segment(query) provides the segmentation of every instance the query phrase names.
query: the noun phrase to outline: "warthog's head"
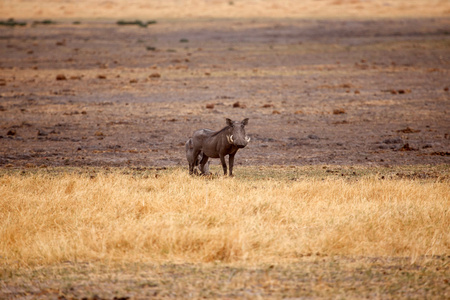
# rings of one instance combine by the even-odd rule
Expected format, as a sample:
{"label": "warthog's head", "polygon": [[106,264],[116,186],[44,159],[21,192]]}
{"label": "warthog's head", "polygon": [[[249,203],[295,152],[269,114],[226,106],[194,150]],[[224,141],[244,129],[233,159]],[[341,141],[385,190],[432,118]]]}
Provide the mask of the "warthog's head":
{"label": "warthog's head", "polygon": [[247,145],[251,138],[247,136],[245,130],[245,125],[247,125],[249,119],[247,118],[240,122],[238,121],[231,121],[233,120],[227,118],[226,121],[229,128],[227,135],[227,139],[230,144],[233,144],[239,148],[243,148]]}

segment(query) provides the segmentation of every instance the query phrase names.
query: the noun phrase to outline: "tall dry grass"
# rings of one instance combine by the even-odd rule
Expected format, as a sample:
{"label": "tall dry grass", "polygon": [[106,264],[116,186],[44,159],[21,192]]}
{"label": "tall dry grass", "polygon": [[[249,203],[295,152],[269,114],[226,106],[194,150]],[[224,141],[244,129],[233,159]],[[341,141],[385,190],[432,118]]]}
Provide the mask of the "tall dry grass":
{"label": "tall dry grass", "polygon": [[203,178],[189,176],[185,170],[172,170],[157,177],[138,178],[118,172],[98,175],[94,178],[73,173],[47,175],[43,173],[23,175],[16,174],[0,176],[0,258],[7,265],[42,265],[67,261],[83,261],[208,262],[218,260],[228,262],[285,262],[308,254],[383,256],[411,256],[450,254],[450,192],[448,182],[432,182],[405,180],[379,180],[375,176],[363,177],[358,180],[332,179],[306,179],[299,181],[276,179]]}

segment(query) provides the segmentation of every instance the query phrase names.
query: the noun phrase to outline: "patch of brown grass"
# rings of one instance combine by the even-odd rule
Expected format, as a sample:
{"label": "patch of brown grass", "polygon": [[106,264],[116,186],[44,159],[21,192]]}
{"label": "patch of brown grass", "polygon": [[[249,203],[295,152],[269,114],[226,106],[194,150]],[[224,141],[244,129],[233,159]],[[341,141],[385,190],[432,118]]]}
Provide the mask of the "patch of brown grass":
{"label": "patch of brown grass", "polygon": [[280,177],[257,179],[245,176],[234,178],[209,178],[188,176],[185,170],[173,169],[157,176],[137,177],[117,171],[90,176],[72,172],[53,175],[44,172],[4,174],[0,179],[0,255],[7,266],[46,265],[68,261],[137,262],[188,262],[199,263],[219,261],[226,262],[259,263],[264,262],[279,263],[292,261],[304,256],[314,255],[408,256],[414,260],[417,256],[449,254],[450,238],[448,231],[450,227],[450,191],[448,181],[419,181],[400,179],[380,179],[376,176],[364,176],[351,180],[327,177],[323,180],[313,177],[293,181]]}

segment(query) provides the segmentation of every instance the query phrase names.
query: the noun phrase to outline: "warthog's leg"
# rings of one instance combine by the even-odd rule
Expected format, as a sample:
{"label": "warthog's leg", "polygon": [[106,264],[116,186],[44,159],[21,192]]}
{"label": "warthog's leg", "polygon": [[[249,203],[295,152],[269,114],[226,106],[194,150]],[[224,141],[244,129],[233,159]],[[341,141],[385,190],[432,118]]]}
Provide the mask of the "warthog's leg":
{"label": "warthog's leg", "polygon": [[225,159],[225,156],[223,154],[219,154],[220,160],[223,168],[224,174],[225,175],[227,175],[227,167]]}
{"label": "warthog's leg", "polygon": [[229,176],[233,176],[232,172],[233,170],[234,160],[235,154],[229,154]]}
{"label": "warthog's leg", "polygon": [[192,175],[194,171],[195,164],[195,160],[192,159],[191,154],[192,153],[187,153],[187,155],[189,166],[189,174]]}
{"label": "warthog's leg", "polygon": [[190,175],[194,174],[194,169],[196,164],[196,160],[194,158],[190,157],[189,158],[188,160],[189,164],[189,173]]}
{"label": "warthog's leg", "polygon": [[200,150],[195,151],[193,148],[188,154],[189,170],[189,174],[191,175],[195,173],[195,168],[198,164],[198,156],[200,152]]}
{"label": "warthog's leg", "polygon": [[203,168],[203,173],[207,174],[211,174],[209,170],[209,166],[210,162],[209,159],[205,164]]}
{"label": "warthog's leg", "polygon": [[[205,166],[209,158],[210,157],[206,156],[203,152],[203,157],[201,161],[200,162],[200,168],[201,174],[208,175],[205,170]],[[207,171],[209,174],[209,167]]]}
{"label": "warthog's leg", "polygon": [[192,139],[190,139],[186,142],[185,146],[186,156],[189,166],[189,174],[192,175],[194,166],[194,163],[192,159],[192,151],[193,153],[192,144]]}

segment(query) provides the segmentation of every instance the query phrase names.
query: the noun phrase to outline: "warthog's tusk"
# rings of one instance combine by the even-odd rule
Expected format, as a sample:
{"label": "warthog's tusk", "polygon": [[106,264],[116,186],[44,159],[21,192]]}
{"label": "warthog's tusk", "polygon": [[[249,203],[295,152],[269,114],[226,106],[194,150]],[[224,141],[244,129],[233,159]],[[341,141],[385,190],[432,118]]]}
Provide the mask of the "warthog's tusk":
{"label": "warthog's tusk", "polygon": [[233,144],[234,143],[233,138],[233,136],[231,135],[227,135],[226,137],[228,142],[231,144]]}
{"label": "warthog's tusk", "polygon": [[245,139],[247,142],[247,143],[250,142],[251,138],[248,136],[246,136]]}

